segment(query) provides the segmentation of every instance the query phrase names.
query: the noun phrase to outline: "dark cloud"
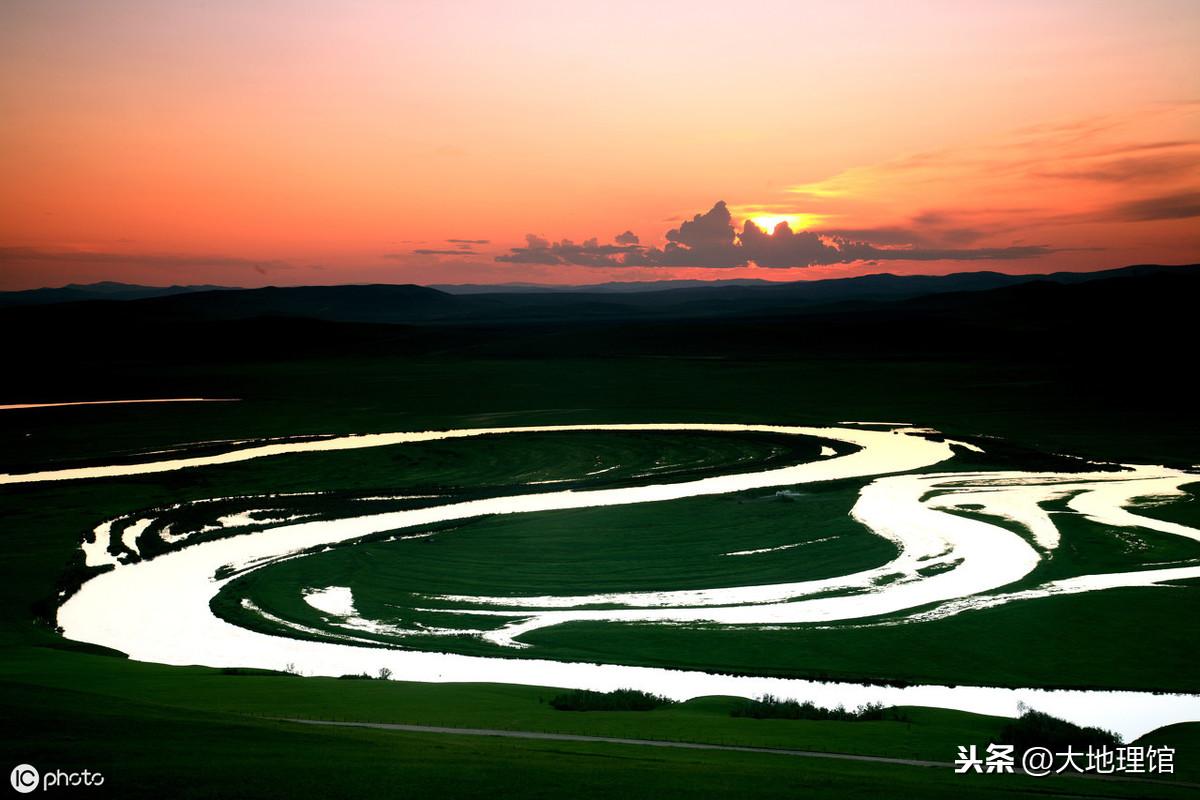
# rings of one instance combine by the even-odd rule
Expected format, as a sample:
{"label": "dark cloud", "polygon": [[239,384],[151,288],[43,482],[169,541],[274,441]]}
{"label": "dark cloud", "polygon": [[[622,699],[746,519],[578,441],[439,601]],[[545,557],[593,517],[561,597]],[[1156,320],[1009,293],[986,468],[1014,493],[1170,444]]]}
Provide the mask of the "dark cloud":
{"label": "dark cloud", "polygon": [[1200,192],[1192,191],[1151,197],[1119,204],[1111,208],[1106,216],[1118,221],[1152,221],[1200,217]]}
{"label": "dark cloud", "polygon": [[987,235],[985,232],[974,228],[960,227],[949,228],[938,231],[938,235],[940,239],[948,243],[958,245],[967,245],[975,242]]}
{"label": "dark cloud", "polygon": [[866,245],[860,252],[860,258],[872,258],[876,260],[901,260],[924,261],[952,260],[963,261],[986,260],[1015,260],[1042,257],[1059,251],[1046,245],[1034,245],[999,247],[961,248],[911,248],[879,249]]}
{"label": "dark cloud", "polygon": [[747,221],[739,238],[741,254],[746,261],[752,261],[762,267],[781,268],[836,263],[847,260],[858,260],[835,246],[836,240],[808,231],[793,232],[787,222],[780,222],[771,233],[762,230],[751,221]]}
{"label": "dark cloud", "polygon": [[482,245],[489,244],[491,240],[483,239],[473,239],[451,238],[446,240],[447,242],[456,244],[477,245]]}
{"label": "dark cloud", "polygon": [[[981,248],[930,247],[921,233],[895,228],[822,231],[794,231],[783,221],[768,233],[748,219],[739,234],[726,204],[720,200],[706,213],[698,214],[666,233],[667,244],[661,249],[626,243],[602,244],[592,238],[579,245],[569,240],[554,242],[532,234],[526,235],[526,246],[514,248],[495,260],[512,263],[574,265],[604,267],[677,267],[732,268],[753,264],[769,268],[790,268],[864,261],[890,261],[983,260],[1036,258],[1055,251],[1045,245]],[[966,228],[941,232],[945,241],[972,241],[983,234]]]}
{"label": "dark cloud", "polygon": [[747,265],[748,258],[737,243],[731,215],[724,201],[718,201],[707,213],[695,215],[691,220],[684,220],[678,228],[670,230],[666,233],[667,244],[660,250],[656,249],[646,252],[650,262],[659,266],[727,268]]}
{"label": "dark cloud", "polygon": [[[480,253],[468,248],[460,247],[456,249],[441,249],[421,248],[412,250],[410,254],[417,255],[473,256]],[[384,258],[401,258],[403,254],[385,254]]]}
{"label": "dark cloud", "polygon": [[1165,140],[1128,144],[1111,147],[1105,152],[1110,155],[1126,153],[1185,148],[1193,148],[1200,144],[1200,140],[1196,139],[1188,140]]}
{"label": "dark cloud", "polygon": [[869,242],[876,245],[893,246],[926,244],[928,240],[926,235],[914,229],[899,227],[879,227],[875,228],[851,228],[829,229],[823,232],[826,235],[840,239]]}
{"label": "dark cloud", "polygon": [[617,244],[626,245],[634,245],[639,244],[639,237],[630,230],[626,230],[626,231],[616,236],[614,240]]}
{"label": "dark cloud", "polygon": [[1155,180],[1178,175],[1195,169],[1200,163],[1200,158],[1191,153],[1180,155],[1175,154],[1114,159],[1084,168],[1046,170],[1036,173],[1040,177],[1111,183],[1120,183]]}
{"label": "dark cloud", "polygon": [[679,228],[668,231],[666,237],[669,242],[692,248],[717,247],[732,244],[734,233],[731,215],[724,201],[719,201],[705,214],[697,214],[690,220],[684,221]]}
{"label": "dark cloud", "polygon": [[947,224],[951,217],[946,212],[931,210],[917,215],[911,218],[914,224],[925,226],[937,226]]}
{"label": "dark cloud", "polygon": [[825,232],[792,231],[786,222],[779,223],[771,235],[761,230],[752,222],[747,221],[739,237],[741,248],[748,260],[762,267],[784,268],[834,264],[870,260],[877,261],[1006,260],[1039,257],[1053,251],[1043,245],[994,248],[943,248],[912,245],[884,247],[877,243],[849,238]]}
{"label": "dark cloud", "polygon": [[643,247],[631,244],[601,244],[594,238],[578,244],[566,239],[556,243],[533,234],[526,234],[526,247],[512,248],[509,254],[497,256],[496,261],[512,263],[533,264],[599,266],[650,266],[643,258]]}
{"label": "dark cloud", "polygon": [[[995,236],[1014,232],[1023,226],[1016,221],[1043,215],[1042,209],[1034,207],[984,207],[965,210],[927,210],[911,218],[911,230],[902,227],[876,230],[895,231],[901,240],[889,240],[871,237],[872,230],[863,230],[864,237],[855,237],[853,231],[845,231],[846,238],[860,238],[874,244],[886,245],[959,246],[971,244],[989,236]],[[909,241],[904,241],[903,236],[907,229]],[[996,219],[1008,221],[998,223]]]}

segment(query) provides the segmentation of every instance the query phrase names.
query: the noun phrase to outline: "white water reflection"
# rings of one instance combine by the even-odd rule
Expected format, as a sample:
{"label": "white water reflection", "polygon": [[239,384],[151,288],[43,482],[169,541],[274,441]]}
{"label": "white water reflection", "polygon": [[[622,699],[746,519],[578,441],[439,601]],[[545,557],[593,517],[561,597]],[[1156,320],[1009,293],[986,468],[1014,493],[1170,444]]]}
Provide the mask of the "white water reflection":
{"label": "white water reflection", "polygon": [[14,410],[101,405],[151,404],[172,403],[213,402],[235,402],[238,398],[219,398],[186,397],[178,398],[132,399],[35,403],[5,404],[0,405],[0,410]]}
{"label": "white water reflection", "polygon": [[[285,454],[389,445],[461,437],[547,431],[602,430],[764,432],[823,438],[857,446],[854,452],[794,466],[669,484],[587,491],[555,491],[471,501],[343,519],[280,525],[254,534],[203,542],[138,563],[123,564],[86,582],[60,609],[59,622],[68,638],[122,650],[135,659],[162,663],[281,668],[292,663],[308,674],[372,673],[385,666],[405,680],[506,682],[605,690],[629,686],[681,698],[712,694],[755,695],[767,692],[829,705],[874,702],[936,706],[1012,716],[1020,701],[1081,724],[1096,724],[1133,736],[1167,723],[1200,718],[1200,699],[1121,692],[1050,692],[979,687],[881,687],[718,675],[651,668],[462,656],[362,647],[350,642],[315,642],[261,634],[229,624],[210,613],[209,603],[229,580],[214,575],[260,567],[305,551],[386,531],[484,515],[642,503],[915,470],[952,457],[951,443],[922,438],[923,429],[876,430],[745,425],[667,425],[551,426],[364,435],[261,445],[212,456],[3,476],[0,482],[76,479],[161,472]],[[1159,467],[1135,467],[1125,472],[1069,473],[947,473],[882,477],[864,488],[852,512],[855,519],[900,546],[900,556],[883,567],[829,580],[696,591],[543,597],[457,597],[458,601],[503,608],[461,610],[517,619],[498,631],[478,632],[500,643],[518,645],[517,637],[532,629],[574,620],[756,624],[856,619],[968,598],[1021,580],[1058,541],[1039,502],[1069,496],[1074,510],[1106,525],[1155,527],[1125,509],[1135,498],[1169,496],[1197,477]],[[949,511],[965,504],[1028,528],[1033,543],[1001,526]],[[1072,579],[1080,592],[1113,585],[1112,575]],[[1142,582],[1200,567],[1130,573]],[[1200,532],[1161,522],[1156,529],[1197,538]],[[617,609],[579,608],[601,603],[625,606]],[[354,627],[376,624],[353,615]],[[344,600],[342,596],[317,597],[317,602]]]}

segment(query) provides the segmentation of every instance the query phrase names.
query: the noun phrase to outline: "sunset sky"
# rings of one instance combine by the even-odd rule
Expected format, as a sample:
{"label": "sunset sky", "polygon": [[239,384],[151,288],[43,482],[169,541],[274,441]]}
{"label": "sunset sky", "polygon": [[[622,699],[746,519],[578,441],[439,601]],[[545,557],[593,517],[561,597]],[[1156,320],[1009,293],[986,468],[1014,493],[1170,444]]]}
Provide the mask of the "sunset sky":
{"label": "sunset sky", "polygon": [[7,0],[0,8],[0,290],[110,280],[149,284],[208,283],[243,286],[357,282],[493,282],[590,283],[614,280],[753,277],[788,280],[883,272],[940,273],[980,269],[1031,272],[1200,261],[1200,8],[1196,0],[1123,2],[633,2],[224,2]]}

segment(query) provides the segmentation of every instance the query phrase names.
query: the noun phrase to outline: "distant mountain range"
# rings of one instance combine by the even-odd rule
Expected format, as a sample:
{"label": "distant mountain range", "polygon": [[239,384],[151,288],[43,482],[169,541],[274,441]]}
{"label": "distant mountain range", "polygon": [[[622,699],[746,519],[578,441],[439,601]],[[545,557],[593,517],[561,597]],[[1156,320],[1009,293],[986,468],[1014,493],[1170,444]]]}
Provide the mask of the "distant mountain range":
{"label": "distant mountain range", "polygon": [[640,291],[584,289],[453,294],[416,285],[354,285],[257,288],[171,287],[158,297],[130,294],[147,287],[102,287],[105,299],[13,304],[0,308],[0,337],[14,345],[5,353],[10,367],[20,361],[29,374],[115,360],[221,360],[394,355],[479,358],[662,356],[741,359],[813,357],[1050,359],[1075,368],[1081,364],[1175,365],[1193,361],[1195,307],[1200,296],[1200,265],[1175,266],[1143,265],[1097,272],[1023,276],[984,272],[937,276],[874,275],[822,281],[661,287]]}
{"label": "distant mountain range", "polygon": [[1200,270],[1200,266],[1139,265],[1109,270],[1028,275],[1013,275],[996,272],[968,272],[939,276],[902,276],[885,273],[846,278],[788,282],[751,280],[620,282],[570,287],[516,284],[492,286],[479,284],[430,286],[392,284],[243,288],[197,285],[153,287],[110,282],[0,293],[0,309],[109,301],[90,309],[76,308],[69,313],[102,319],[118,311],[101,308],[115,301],[137,304],[121,308],[120,315],[136,314],[143,317],[234,320],[265,316],[300,317],[342,322],[401,323],[516,321],[545,321],[558,319],[691,318],[785,311],[818,305],[901,299],[939,293],[981,291],[1038,282],[1070,284],[1162,273],[1179,274]]}
{"label": "distant mountain range", "polygon": [[158,297],[190,292],[207,291],[228,288],[214,285],[176,285],[165,287],[154,287],[106,281],[89,284],[69,284],[62,287],[46,288],[18,291],[0,292],[0,307],[23,305],[35,305],[94,300],[126,300]]}
{"label": "distant mountain range", "polygon": [[557,293],[571,292],[618,293],[656,291],[683,288],[701,288],[705,287],[773,285],[779,282],[756,279],[735,279],[697,280],[630,281],[577,285],[561,285],[529,283],[475,284],[430,284],[430,288],[453,294],[532,293],[548,292]]}

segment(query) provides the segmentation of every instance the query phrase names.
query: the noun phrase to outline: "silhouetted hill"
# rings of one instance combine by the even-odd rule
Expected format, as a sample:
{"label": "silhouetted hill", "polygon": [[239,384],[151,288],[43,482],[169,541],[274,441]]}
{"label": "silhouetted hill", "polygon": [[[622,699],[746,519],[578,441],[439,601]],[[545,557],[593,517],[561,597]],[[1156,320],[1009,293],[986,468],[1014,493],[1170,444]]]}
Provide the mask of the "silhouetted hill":
{"label": "silhouetted hill", "polygon": [[577,292],[600,293],[633,293],[688,288],[699,288],[741,285],[747,286],[764,285],[773,285],[773,282],[759,279],[719,279],[715,280],[675,279],[648,281],[618,281],[595,284],[566,285],[527,283],[477,284],[430,284],[432,288],[452,294],[540,293],[564,293]]}
{"label": "silhouetted hill", "polygon": [[395,322],[436,320],[453,314],[458,302],[449,295],[430,288],[413,285],[368,285],[275,287],[190,293],[127,303],[123,306],[132,314],[174,319],[221,320],[247,319],[264,316],[284,316],[348,322]]}
{"label": "silhouetted hill", "polygon": [[503,292],[454,295],[428,287],[389,284],[196,290],[131,300],[63,303],[32,308],[9,308],[5,313],[13,325],[24,319],[32,324],[106,327],[133,323],[242,320],[265,316],[306,318],[337,322],[462,325],[483,324],[531,324],[592,321],[685,320],[715,317],[772,316],[828,310],[847,311],[875,303],[942,294],[974,293],[1040,283],[1072,285],[1123,278],[1200,273],[1197,267],[1140,266],[1099,272],[1020,276],[991,272],[962,273],[944,276],[901,276],[885,274],[806,282],[690,286],[642,291],[607,291]]}
{"label": "silhouetted hill", "polygon": [[[84,362],[272,359],[390,355],[526,358],[687,357],[739,359],[833,358],[1029,359],[1060,361],[1066,365],[1191,363],[1195,337],[1191,318],[1200,289],[1200,269],[1138,267],[1085,278],[1052,276],[998,287],[887,298],[827,291],[835,302],[787,295],[788,286],[760,295],[760,287],[689,288],[624,296],[582,293],[526,295],[454,296],[419,286],[302,287],[212,291],[125,302],[86,302],[0,310],[0,335],[17,344],[7,353],[11,374],[31,375]],[[905,278],[868,275],[867,285],[886,288]],[[988,283],[991,273],[955,284]]]}
{"label": "silhouetted hill", "polygon": [[452,294],[591,293],[633,293],[671,291],[682,289],[708,289],[733,286],[759,288],[801,296],[825,298],[861,293],[876,297],[923,294],[941,291],[960,291],[993,288],[1038,280],[1049,280],[1066,283],[1092,280],[1099,278],[1177,268],[1158,265],[1141,265],[1091,272],[1065,272],[1041,274],[1015,275],[990,271],[976,271],[937,276],[902,276],[886,273],[844,278],[778,282],[759,279],[624,281],[579,285],[558,285],[523,283],[497,284],[436,284],[429,287]]}
{"label": "silhouetted hill", "polygon": [[4,292],[0,292],[0,307],[27,305],[36,305],[93,300],[129,300],[165,296],[184,293],[229,288],[210,285],[176,285],[165,287],[154,287],[106,281],[90,284],[71,284],[61,287]]}

